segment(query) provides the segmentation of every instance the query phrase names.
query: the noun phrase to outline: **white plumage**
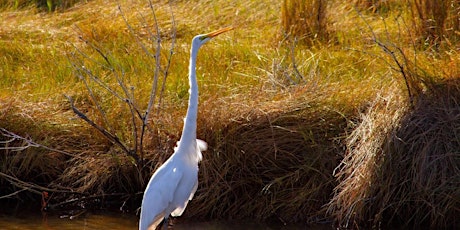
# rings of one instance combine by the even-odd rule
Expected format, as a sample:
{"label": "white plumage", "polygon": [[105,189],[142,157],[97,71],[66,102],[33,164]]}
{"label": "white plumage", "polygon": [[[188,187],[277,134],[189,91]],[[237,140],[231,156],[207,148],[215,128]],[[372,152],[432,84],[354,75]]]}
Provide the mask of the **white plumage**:
{"label": "white plumage", "polygon": [[164,218],[166,228],[169,215],[176,216],[182,215],[189,201],[193,198],[198,186],[198,164],[202,158],[201,151],[207,150],[207,143],[196,138],[196,124],[198,108],[198,87],[196,77],[196,69],[195,64],[199,48],[212,38],[224,32],[231,30],[233,28],[226,28],[206,34],[195,36],[192,40],[190,59],[189,74],[190,93],[188,110],[184,121],[184,125],[181,138],[177,145],[173,154],[152,176],[145,190],[142,202],[139,226],[139,230],[155,229]]}

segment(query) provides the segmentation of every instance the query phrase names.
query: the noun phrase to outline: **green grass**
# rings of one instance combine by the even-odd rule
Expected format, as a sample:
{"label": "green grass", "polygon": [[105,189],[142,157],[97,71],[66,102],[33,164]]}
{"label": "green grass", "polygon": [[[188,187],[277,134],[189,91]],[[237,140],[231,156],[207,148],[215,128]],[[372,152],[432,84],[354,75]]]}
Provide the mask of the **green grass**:
{"label": "green grass", "polygon": [[[93,0],[48,13],[29,7],[18,9],[4,6],[0,12],[0,127],[45,143],[51,147],[70,152],[75,157],[64,157],[56,153],[38,152],[48,157],[32,163],[38,156],[31,151],[5,154],[1,159],[3,165],[13,165],[1,172],[12,173],[20,179],[55,188],[71,188],[78,193],[69,196],[124,194],[138,207],[141,192],[153,171],[170,155],[182,129],[182,120],[187,108],[188,84],[187,80],[190,42],[194,35],[233,25],[234,30],[218,37],[202,47],[198,56],[197,69],[200,92],[200,104],[198,136],[207,141],[210,147],[200,167],[200,188],[185,214],[189,217],[281,219],[287,222],[316,220],[329,217],[324,207],[332,197],[333,191],[342,181],[333,177],[334,170],[351,147],[344,143],[351,134],[359,136],[358,131],[353,132],[360,122],[360,113],[372,107],[370,101],[386,92],[394,93],[394,98],[407,98],[405,81],[393,58],[404,63],[404,73],[410,74],[411,87],[421,86],[420,96],[430,91],[430,87],[447,79],[455,79],[459,73],[459,55],[455,48],[455,39],[438,41],[440,45],[435,49],[419,46],[420,32],[416,31],[414,14],[399,1],[388,1],[381,5],[371,6],[369,1],[357,1],[358,6],[347,1],[329,1],[326,14],[327,36],[313,42],[293,44],[294,39],[282,33],[282,4],[278,1],[269,1],[263,4],[256,1],[175,1],[171,6],[175,17],[176,41],[160,114],[152,116],[145,143],[147,164],[141,169],[134,161],[73,114],[64,94],[74,97],[77,107],[101,125],[104,121],[71,63],[90,69],[110,87],[118,87],[113,75],[124,73],[124,81],[133,88],[140,108],[146,109],[155,60],[147,56],[136,41],[135,35],[154,52],[146,27],[138,20],[142,14],[149,25],[155,24],[147,2],[123,2],[121,8],[136,34],[130,33],[115,2]],[[92,82],[95,96],[106,111],[108,123],[123,142],[131,145],[132,126],[126,106]],[[153,3],[164,43],[162,49],[162,66],[166,63],[173,29],[169,6],[164,3]],[[112,72],[91,61],[88,57],[103,63],[102,57],[79,37],[102,50],[117,68]],[[70,199],[66,193],[55,193],[55,203]],[[38,179],[28,177],[47,168],[53,169]],[[11,193],[15,188],[0,179],[0,187]],[[375,38],[394,52],[386,53],[375,43]],[[77,49],[88,56],[71,56]],[[32,196],[35,202],[41,198]]]}

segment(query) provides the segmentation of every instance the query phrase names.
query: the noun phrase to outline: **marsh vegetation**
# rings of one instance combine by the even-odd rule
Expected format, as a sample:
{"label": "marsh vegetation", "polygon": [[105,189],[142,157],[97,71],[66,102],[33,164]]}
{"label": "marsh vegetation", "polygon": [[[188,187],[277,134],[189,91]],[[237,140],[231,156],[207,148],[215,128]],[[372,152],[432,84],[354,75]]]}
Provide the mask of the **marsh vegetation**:
{"label": "marsh vegetation", "polygon": [[[460,152],[459,21],[460,5],[455,1],[446,1],[436,6],[429,0],[283,1],[157,1],[150,4],[145,1],[49,1],[45,8],[40,1],[6,1],[0,2],[0,181],[0,202],[10,205],[44,208],[48,211],[79,208],[90,209],[112,208],[132,212],[139,207],[143,190],[151,174],[167,159],[179,137],[187,105],[188,88],[187,75],[189,43],[194,35],[231,25],[237,28],[200,50],[197,69],[200,88],[200,101],[197,136],[209,144],[200,166],[198,191],[184,214],[185,218],[202,219],[254,219],[264,221],[316,223],[329,222],[346,228],[400,226],[416,228],[422,226],[453,228],[460,226]],[[75,113],[75,108],[113,136],[109,138]],[[155,102],[150,103],[155,76],[158,80]]]}

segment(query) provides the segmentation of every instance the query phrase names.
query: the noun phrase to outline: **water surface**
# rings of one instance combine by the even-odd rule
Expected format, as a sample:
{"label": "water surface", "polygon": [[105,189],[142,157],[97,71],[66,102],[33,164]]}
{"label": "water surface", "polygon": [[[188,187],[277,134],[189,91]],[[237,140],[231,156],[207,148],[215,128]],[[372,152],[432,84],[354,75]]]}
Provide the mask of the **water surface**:
{"label": "water surface", "polygon": [[[67,215],[56,215],[48,214],[44,215],[22,214],[20,216],[0,215],[0,229],[5,230],[21,229],[28,230],[97,230],[101,229],[122,230],[136,230],[138,225],[138,220],[136,216],[132,214],[108,213],[95,213],[86,212],[82,213],[75,213],[74,217]],[[312,226],[292,225],[281,225],[243,222],[231,221],[220,221],[196,222],[184,221],[179,218],[173,221],[173,227],[169,229],[180,230],[231,230],[235,229],[260,230],[298,230],[302,229],[317,230],[331,230],[332,227],[325,225]]]}

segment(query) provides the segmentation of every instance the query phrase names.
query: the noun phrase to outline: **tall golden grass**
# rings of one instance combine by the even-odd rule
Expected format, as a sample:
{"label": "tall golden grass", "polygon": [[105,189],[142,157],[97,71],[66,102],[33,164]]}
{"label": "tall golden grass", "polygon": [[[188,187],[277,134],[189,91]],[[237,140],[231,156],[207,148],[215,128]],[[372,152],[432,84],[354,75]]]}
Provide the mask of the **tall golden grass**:
{"label": "tall golden grass", "polygon": [[306,1],[292,0],[284,0],[282,4],[281,19],[282,26],[284,33],[297,38],[299,40],[308,44],[317,41],[328,41],[329,28],[327,20],[328,1],[322,0],[310,0]]}
{"label": "tall golden grass", "polygon": [[[208,126],[202,135],[212,147],[211,152],[205,154],[203,162],[200,167],[200,188],[189,207],[193,211],[186,214],[186,216],[220,218],[230,217],[240,219],[254,218],[260,220],[281,220],[287,223],[306,221],[314,222],[325,218],[322,208],[336,184],[331,172],[340,159],[338,154],[341,150],[336,138],[342,135],[347,123],[340,111],[335,110],[334,105],[328,101],[327,92],[322,93],[305,89],[294,92],[296,100],[285,98],[275,102],[255,102],[254,106],[233,107],[224,114],[211,117],[216,123]],[[210,111],[205,109],[203,117]]]}
{"label": "tall golden grass", "polygon": [[419,38],[419,42],[418,43],[426,48],[432,48],[437,49],[444,43],[449,43],[458,41],[459,36],[458,32],[460,28],[460,23],[458,19],[460,10],[458,1],[442,1],[438,2],[426,0],[412,0],[407,2],[409,2],[411,6],[412,17],[415,30],[415,32]]}
{"label": "tall golden grass", "polygon": [[458,132],[460,112],[457,99],[459,95],[458,80],[449,80],[432,87],[429,91],[419,96],[413,108],[408,102],[392,92],[377,98],[363,115],[360,123],[347,139],[347,154],[338,169],[337,175],[340,183],[335,189],[335,194],[329,205],[329,210],[342,228],[365,226],[376,228],[391,225],[417,229],[422,227],[439,228],[451,228],[460,224],[457,217],[459,213],[459,200],[460,172]]}

